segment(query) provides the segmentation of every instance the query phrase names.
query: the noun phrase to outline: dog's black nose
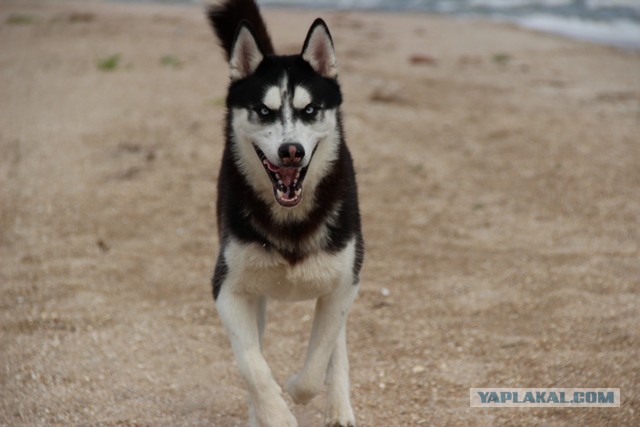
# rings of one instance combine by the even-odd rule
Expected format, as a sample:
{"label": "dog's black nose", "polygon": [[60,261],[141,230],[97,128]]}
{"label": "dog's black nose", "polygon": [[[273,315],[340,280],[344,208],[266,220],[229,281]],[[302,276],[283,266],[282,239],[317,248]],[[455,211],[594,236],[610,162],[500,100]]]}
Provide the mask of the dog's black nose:
{"label": "dog's black nose", "polygon": [[285,143],[280,146],[278,150],[278,154],[283,163],[288,165],[291,164],[296,164],[300,163],[305,155],[305,151],[303,146],[299,143]]}

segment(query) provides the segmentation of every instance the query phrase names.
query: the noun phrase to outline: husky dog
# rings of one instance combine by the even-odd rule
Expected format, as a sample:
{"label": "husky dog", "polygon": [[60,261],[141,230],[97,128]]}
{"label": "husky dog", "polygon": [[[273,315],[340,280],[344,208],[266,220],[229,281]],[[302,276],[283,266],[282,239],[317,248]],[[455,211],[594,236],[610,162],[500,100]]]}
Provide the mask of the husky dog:
{"label": "husky dog", "polygon": [[364,254],[354,169],[343,135],[340,108],[342,99],[332,38],[324,21],[318,18],[310,27],[300,55],[276,56],[255,0],[226,0],[207,9],[207,15],[226,53],[230,68],[230,83],[227,96],[226,139],[218,183],[217,217],[220,249],[212,281],[217,310],[229,336],[238,367],[248,389],[250,426],[296,426],[297,422],[290,411],[263,355],[261,350],[267,298],[292,301],[316,299],[315,314],[308,349],[303,368],[288,380],[285,388],[295,403],[305,404],[327,385],[326,423],[330,426],[356,426],[350,400],[345,325],[348,312],[358,290],[359,276]]}

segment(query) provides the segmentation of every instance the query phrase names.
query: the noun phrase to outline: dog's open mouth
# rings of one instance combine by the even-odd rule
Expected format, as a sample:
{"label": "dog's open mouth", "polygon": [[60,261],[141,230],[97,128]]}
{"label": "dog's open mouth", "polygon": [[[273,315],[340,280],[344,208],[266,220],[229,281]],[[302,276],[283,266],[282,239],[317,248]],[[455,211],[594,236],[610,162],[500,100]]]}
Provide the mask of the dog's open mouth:
{"label": "dog's open mouth", "polygon": [[256,151],[269,177],[272,181],[275,199],[282,207],[293,207],[299,204],[302,199],[302,185],[307,172],[308,166],[304,167],[283,166],[283,167],[275,165],[269,161],[264,153],[256,147]]}

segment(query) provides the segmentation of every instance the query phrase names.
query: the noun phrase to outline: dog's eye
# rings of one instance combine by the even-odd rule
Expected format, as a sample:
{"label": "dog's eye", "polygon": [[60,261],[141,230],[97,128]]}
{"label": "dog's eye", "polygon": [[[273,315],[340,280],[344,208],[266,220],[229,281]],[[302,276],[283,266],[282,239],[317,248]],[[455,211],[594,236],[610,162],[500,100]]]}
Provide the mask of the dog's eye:
{"label": "dog's eye", "polygon": [[266,118],[264,117],[269,117],[273,112],[273,111],[264,105],[259,105],[255,110],[261,117]]}
{"label": "dog's eye", "polygon": [[312,104],[308,104],[302,111],[305,116],[310,117],[315,116],[319,109],[321,108],[316,105]]}
{"label": "dog's eye", "polygon": [[304,108],[303,113],[307,116],[312,116],[316,114],[318,110],[318,107],[312,104],[309,104]]}

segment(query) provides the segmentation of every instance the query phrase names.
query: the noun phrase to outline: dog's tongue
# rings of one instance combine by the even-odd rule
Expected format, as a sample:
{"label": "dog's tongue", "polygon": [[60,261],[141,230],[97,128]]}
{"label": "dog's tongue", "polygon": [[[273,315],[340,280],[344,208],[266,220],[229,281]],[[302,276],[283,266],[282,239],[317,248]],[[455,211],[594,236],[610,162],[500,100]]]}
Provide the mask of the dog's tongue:
{"label": "dog's tongue", "polygon": [[297,172],[297,168],[281,168],[278,172],[280,176],[282,181],[286,186],[290,187],[292,184],[295,178]]}
{"label": "dog's tongue", "polygon": [[270,172],[271,171],[278,174],[282,183],[289,187],[292,185],[299,170],[298,168],[292,167],[278,167],[270,162],[265,158],[263,163],[269,168]]}

